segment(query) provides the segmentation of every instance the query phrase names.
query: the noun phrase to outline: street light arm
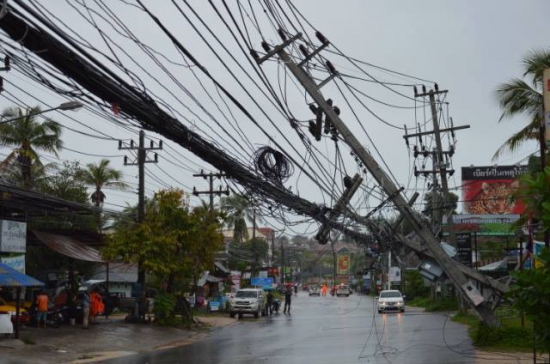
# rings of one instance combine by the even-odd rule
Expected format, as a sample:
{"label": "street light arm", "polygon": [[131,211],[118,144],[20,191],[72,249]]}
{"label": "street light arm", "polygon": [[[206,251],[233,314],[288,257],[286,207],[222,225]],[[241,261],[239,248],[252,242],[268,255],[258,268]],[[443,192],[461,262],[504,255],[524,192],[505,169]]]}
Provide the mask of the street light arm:
{"label": "street light arm", "polygon": [[57,110],[61,110],[65,111],[70,110],[77,110],[84,106],[81,102],[77,101],[69,101],[64,103],[63,103],[56,107],[44,110],[42,110],[38,112],[25,115],[19,117],[15,117],[10,119],[1,121],[0,125],[15,121],[23,117],[27,117],[39,115],[48,112]]}

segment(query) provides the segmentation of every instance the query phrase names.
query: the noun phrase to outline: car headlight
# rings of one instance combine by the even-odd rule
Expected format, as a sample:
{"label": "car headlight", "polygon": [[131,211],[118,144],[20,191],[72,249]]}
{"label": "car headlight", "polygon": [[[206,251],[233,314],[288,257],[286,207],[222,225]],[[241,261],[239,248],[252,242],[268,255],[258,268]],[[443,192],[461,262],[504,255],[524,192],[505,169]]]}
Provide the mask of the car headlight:
{"label": "car headlight", "polygon": [[401,306],[405,303],[402,301],[398,301],[397,304],[399,306]]}
{"label": "car headlight", "polygon": [[380,302],[379,303],[381,306],[385,306],[387,304],[384,302]]}

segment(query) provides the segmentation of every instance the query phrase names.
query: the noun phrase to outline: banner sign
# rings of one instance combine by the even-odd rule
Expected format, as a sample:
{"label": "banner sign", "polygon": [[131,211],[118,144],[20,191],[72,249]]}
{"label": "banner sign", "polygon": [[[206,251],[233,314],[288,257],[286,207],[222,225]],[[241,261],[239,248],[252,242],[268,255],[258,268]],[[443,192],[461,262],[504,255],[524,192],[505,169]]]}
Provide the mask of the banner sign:
{"label": "banner sign", "polygon": [[456,246],[457,250],[456,259],[461,263],[469,267],[472,267],[472,244],[471,233],[460,233],[456,235]]}
{"label": "banner sign", "polygon": [[[474,232],[479,236],[514,236],[515,232],[515,229],[511,229],[513,223],[514,223],[519,219],[520,215],[516,214],[480,214],[476,215],[472,214],[458,214],[452,216],[454,225],[454,230],[458,232]],[[448,226],[444,218],[443,230],[446,236],[448,231]]]}
{"label": "banner sign", "polygon": [[241,276],[241,272],[237,271],[231,271],[230,274],[230,278],[233,284],[231,291],[234,292],[238,291],[240,288]]}
{"label": "banner sign", "polygon": [[526,209],[521,201],[513,200],[513,195],[519,187],[519,183],[518,178],[527,172],[527,165],[514,165],[512,166],[492,166],[470,167],[462,167],[462,177],[464,208],[464,213],[477,214],[521,214]]}
{"label": "banner sign", "polygon": [[18,255],[20,256],[10,257],[0,257],[0,262],[14,269],[23,274],[25,274],[25,255]]}
{"label": "banner sign", "polygon": [[1,220],[0,230],[1,228],[0,243],[0,252],[25,253],[26,251],[26,243],[27,225],[25,222],[21,222],[5,220]]}
{"label": "banner sign", "polygon": [[398,267],[390,267],[389,270],[389,281],[392,283],[400,283],[401,281],[401,269]]}
{"label": "banner sign", "polygon": [[550,149],[550,69],[546,68],[543,72],[543,99],[544,113],[545,135],[546,147]]}
{"label": "banner sign", "polygon": [[339,255],[337,259],[337,274],[340,275],[347,275],[349,274],[350,262],[350,256],[346,254],[347,255]]}
{"label": "banner sign", "polygon": [[268,278],[255,277],[251,278],[251,285],[256,286],[271,286],[273,283],[273,278]]}

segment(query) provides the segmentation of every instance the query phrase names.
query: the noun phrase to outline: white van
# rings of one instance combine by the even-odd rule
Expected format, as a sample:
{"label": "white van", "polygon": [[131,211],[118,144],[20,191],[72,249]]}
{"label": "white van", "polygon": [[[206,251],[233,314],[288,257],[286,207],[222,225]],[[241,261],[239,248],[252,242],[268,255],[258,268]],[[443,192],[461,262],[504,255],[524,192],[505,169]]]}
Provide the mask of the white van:
{"label": "white van", "polygon": [[263,316],[267,315],[267,298],[265,292],[261,289],[253,288],[239,289],[234,298],[230,302],[230,308],[229,313],[231,317],[235,317],[238,314],[240,319],[243,314],[253,314],[256,319],[261,315]]}

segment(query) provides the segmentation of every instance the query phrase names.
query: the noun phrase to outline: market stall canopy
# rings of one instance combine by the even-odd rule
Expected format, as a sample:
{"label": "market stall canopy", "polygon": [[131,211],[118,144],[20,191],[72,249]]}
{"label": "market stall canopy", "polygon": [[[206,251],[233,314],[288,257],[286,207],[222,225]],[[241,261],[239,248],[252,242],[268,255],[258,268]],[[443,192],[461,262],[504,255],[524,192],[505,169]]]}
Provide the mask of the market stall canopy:
{"label": "market stall canopy", "polygon": [[7,287],[31,287],[44,286],[44,283],[24,274],[23,274],[12,268],[4,264],[0,263],[0,286]]}
{"label": "market stall canopy", "polygon": [[99,251],[69,236],[66,236],[48,233],[33,230],[34,235],[48,247],[66,256],[79,260],[101,263],[106,263],[101,257]]}

